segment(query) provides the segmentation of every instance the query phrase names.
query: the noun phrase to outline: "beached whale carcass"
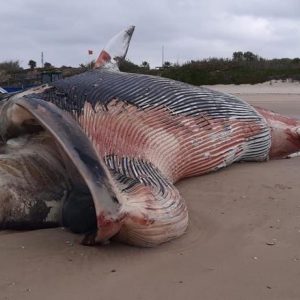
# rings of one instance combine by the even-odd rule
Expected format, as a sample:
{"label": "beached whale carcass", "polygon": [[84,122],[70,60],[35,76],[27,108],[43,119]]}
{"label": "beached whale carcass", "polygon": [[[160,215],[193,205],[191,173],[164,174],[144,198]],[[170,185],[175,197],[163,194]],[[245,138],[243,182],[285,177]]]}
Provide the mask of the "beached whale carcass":
{"label": "beached whale carcass", "polygon": [[263,161],[273,157],[283,157],[300,149],[299,121],[261,109],[255,108],[233,96],[163,78],[139,74],[122,73],[118,69],[118,63],[125,57],[134,27],[130,27],[115,37],[101,53],[96,63],[96,68],[81,74],[8,97],[1,102],[0,121],[0,131],[3,141],[0,158],[0,223],[3,228],[40,228],[62,224],[77,232],[86,234],[84,243],[89,244],[106,241],[113,237],[130,244],[142,246],[154,246],[182,235],[188,226],[188,208],[173,183],[185,177],[199,175],[222,168],[238,161]]}

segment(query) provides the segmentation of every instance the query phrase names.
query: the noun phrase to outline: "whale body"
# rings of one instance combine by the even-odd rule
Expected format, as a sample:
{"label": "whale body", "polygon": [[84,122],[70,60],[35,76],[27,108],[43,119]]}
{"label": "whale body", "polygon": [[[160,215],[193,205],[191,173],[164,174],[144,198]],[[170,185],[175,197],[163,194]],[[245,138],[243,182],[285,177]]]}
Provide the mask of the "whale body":
{"label": "whale body", "polygon": [[[81,178],[79,185],[86,185],[92,199],[93,207],[87,218],[95,218],[95,222],[90,222],[95,229],[88,232],[84,241],[87,245],[105,241],[114,238],[130,244],[141,246],[154,246],[178,237],[186,231],[188,224],[188,207],[174,185],[178,181],[183,178],[200,175],[215,171],[240,161],[263,161],[273,158],[283,157],[300,150],[300,121],[259,108],[255,108],[237,97],[205,88],[154,76],[121,72],[112,61],[112,55],[105,50],[97,61],[97,68],[75,76],[48,84],[10,97],[1,112],[2,124],[2,136],[12,136],[32,133],[32,123],[46,131],[60,150],[62,161],[70,160],[72,167],[66,169],[74,189],[74,173]],[[69,201],[65,213],[68,224],[76,223],[80,213],[69,216],[74,207],[80,205],[75,201]],[[127,30],[124,34],[129,42],[132,32]],[[124,57],[127,51],[124,46]]]}

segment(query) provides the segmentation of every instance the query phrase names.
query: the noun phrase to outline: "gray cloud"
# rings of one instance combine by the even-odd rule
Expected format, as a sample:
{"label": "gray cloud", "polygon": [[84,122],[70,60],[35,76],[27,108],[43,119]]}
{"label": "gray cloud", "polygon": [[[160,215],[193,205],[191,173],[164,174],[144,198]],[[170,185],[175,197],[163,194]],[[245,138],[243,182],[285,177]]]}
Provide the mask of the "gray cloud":
{"label": "gray cloud", "polygon": [[57,66],[64,65],[78,66],[80,63],[89,61],[87,50],[92,48],[97,54],[112,36],[123,28],[131,24],[136,25],[136,31],[127,57],[139,65],[145,59],[155,66],[161,64],[161,51],[163,44],[165,51],[165,59],[174,62],[183,62],[187,60],[211,57],[230,57],[234,51],[240,50],[245,51],[250,50],[266,58],[279,57],[300,57],[300,1],[296,0],[277,1],[255,0],[242,1],[228,0],[209,0],[205,1],[191,0],[154,0],[150,1],[132,0],[119,0],[101,1],[97,0],[75,1],[68,0],[52,1],[28,0],[12,0],[1,3],[0,13],[0,34],[1,38],[0,53],[0,61],[12,59],[19,59],[25,67],[30,59],[34,59],[39,63],[41,50],[45,55],[45,60]]}

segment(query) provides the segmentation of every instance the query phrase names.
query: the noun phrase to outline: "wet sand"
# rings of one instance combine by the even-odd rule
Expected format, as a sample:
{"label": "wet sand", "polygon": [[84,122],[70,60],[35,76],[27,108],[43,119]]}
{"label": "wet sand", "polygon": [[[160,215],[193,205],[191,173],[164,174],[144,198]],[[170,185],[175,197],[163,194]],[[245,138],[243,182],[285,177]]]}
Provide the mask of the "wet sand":
{"label": "wet sand", "polygon": [[[196,178],[188,179],[176,184],[189,205],[190,223],[187,233],[183,237],[153,249],[136,248],[116,243],[100,247],[84,247],[79,244],[81,238],[60,228],[27,232],[0,232],[0,299],[133,299],[180,299],[231,300],[276,299],[281,300],[300,299],[300,202],[299,197],[300,157],[290,159],[276,160],[262,163],[246,163],[236,164],[221,171]],[[273,84],[267,92],[254,86],[216,86],[211,88],[233,93],[253,104],[290,115],[300,115],[300,83],[295,91],[290,83],[276,90]]]}

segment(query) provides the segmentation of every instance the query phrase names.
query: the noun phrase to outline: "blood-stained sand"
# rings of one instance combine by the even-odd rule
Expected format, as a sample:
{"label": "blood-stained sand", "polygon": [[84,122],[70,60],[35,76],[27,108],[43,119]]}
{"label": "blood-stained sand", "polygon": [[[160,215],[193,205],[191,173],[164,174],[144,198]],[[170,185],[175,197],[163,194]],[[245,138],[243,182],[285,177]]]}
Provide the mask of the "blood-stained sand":
{"label": "blood-stained sand", "polygon": [[[100,247],[86,247],[79,244],[81,238],[60,228],[27,232],[0,232],[0,299],[127,299],[165,299],[242,300],[266,299],[279,300],[300,299],[300,157],[259,163],[246,163],[236,164],[221,171],[204,176],[185,180],[177,185],[188,204],[190,215],[190,225],[187,232],[183,237],[153,249],[136,248],[116,243]],[[211,87],[235,94],[253,104],[300,118],[300,83],[278,83],[274,82],[261,85],[217,86]]]}

